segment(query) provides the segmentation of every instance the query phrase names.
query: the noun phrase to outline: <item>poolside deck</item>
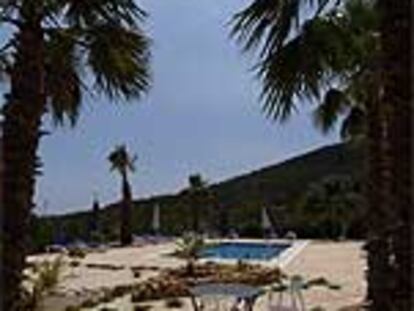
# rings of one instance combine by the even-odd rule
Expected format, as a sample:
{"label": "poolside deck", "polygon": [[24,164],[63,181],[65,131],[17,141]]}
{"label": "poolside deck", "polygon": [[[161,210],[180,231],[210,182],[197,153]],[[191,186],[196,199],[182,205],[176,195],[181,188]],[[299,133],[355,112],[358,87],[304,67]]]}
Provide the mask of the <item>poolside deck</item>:
{"label": "poolside deck", "polygon": [[287,272],[291,273],[300,274],[306,277],[310,278],[322,276],[328,278],[331,282],[341,285],[340,291],[329,291],[322,289],[312,289],[306,293],[306,300],[313,305],[318,305],[328,310],[336,310],[342,307],[361,303],[366,291],[366,286],[364,272],[366,266],[365,259],[365,255],[362,249],[363,243],[357,242],[343,242],[339,243],[329,242],[314,242],[307,247],[295,258],[290,262],[286,268]]}
{"label": "poolside deck", "polygon": [[[290,274],[300,274],[307,278],[325,277],[332,282],[341,286],[340,291],[329,291],[325,289],[311,289],[305,293],[305,299],[309,307],[321,306],[326,310],[338,310],[342,307],[357,304],[364,298],[366,288],[364,277],[365,260],[361,242],[323,242],[313,241],[301,250],[283,269]],[[66,301],[73,304],[81,292],[92,291],[102,287],[112,287],[118,285],[131,284],[141,281],[158,273],[156,268],[177,267],[183,264],[182,260],[169,256],[174,248],[173,242],[159,245],[150,245],[142,247],[132,247],[109,250],[104,253],[91,254],[82,260],[82,265],[78,267],[68,268],[64,279],[61,284],[61,290],[67,293],[72,293]],[[133,310],[127,296],[108,305],[122,311]],[[64,304],[61,299],[54,298],[48,302],[48,309],[56,311],[64,310]],[[88,268],[87,264],[107,264],[119,266],[119,270],[111,270]],[[164,300],[151,303],[151,310],[171,310],[166,308]],[[261,297],[257,303],[254,310],[266,310],[267,300]],[[140,278],[135,278],[130,268],[138,266],[142,267]],[[189,302],[183,298],[184,305],[180,310],[191,310]]]}

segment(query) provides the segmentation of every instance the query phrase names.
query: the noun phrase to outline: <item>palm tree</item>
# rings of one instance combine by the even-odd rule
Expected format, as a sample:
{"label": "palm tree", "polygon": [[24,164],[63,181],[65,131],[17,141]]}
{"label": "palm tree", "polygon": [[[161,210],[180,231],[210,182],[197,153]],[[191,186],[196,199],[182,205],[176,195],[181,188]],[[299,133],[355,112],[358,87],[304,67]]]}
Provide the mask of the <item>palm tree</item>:
{"label": "palm tree", "polygon": [[302,0],[288,1],[266,0],[255,0],[252,4],[235,16],[233,32],[247,51],[257,51],[260,59],[258,66],[258,75],[262,82],[263,110],[275,120],[284,121],[297,109],[297,103],[302,99],[323,104],[317,108],[316,119],[324,130],[331,128],[342,112],[346,114],[343,133],[362,133],[368,138],[366,143],[368,168],[367,198],[369,209],[368,263],[369,267],[369,294],[373,309],[393,309],[392,288],[393,268],[389,259],[392,254],[389,229],[395,223],[395,210],[390,208],[391,188],[388,173],[390,169],[390,159],[388,139],[390,113],[388,105],[383,104],[381,96],[383,87],[381,59],[382,53],[379,33],[380,27],[375,0],[328,0],[312,1]]}
{"label": "palm tree", "polygon": [[97,243],[101,243],[103,236],[102,238],[100,215],[100,207],[98,199],[95,197],[93,201],[92,209],[89,221],[88,228],[88,237],[90,241],[90,242]]}
{"label": "palm tree", "polygon": [[188,181],[189,183],[188,196],[191,208],[192,222],[192,230],[197,233],[200,229],[200,217],[201,209],[203,209],[203,205],[206,204],[207,184],[204,180],[200,174],[189,175]]}
{"label": "palm tree", "polygon": [[85,94],[95,92],[107,95],[111,99],[128,99],[139,98],[149,87],[149,41],[140,26],[146,14],[131,0],[78,1],[74,0],[7,0],[0,3],[0,21],[2,25],[9,24],[10,39],[0,50],[0,65],[2,74],[10,85],[10,91],[5,97],[5,103],[2,108],[3,117],[2,128],[2,152],[4,167],[1,178],[3,191],[3,214],[2,237],[4,244],[4,252],[2,269],[4,310],[15,310],[20,296],[19,287],[21,283],[28,238],[28,224],[33,201],[36,177],[40,164],[37,154],[40,138],[45,132],[42,127],[45,115],[49,114],[57,125],[68,123],[74,125],[80,113],[81,104]]}
{"label": "palm tree", "polygon": [[391,203],[392,208],[397,210],[398,220],[393,239],[394,243],[396,269],[396,276],[394,292],[395,310],[401,310],[405,311],[412,310],[414,305],[414,227],[412,164],[412,118],[413,114],[412,91],[412,12],[412,1],[402,0],[397,2],[388,0],[379,0],[379,9],[383,17],[381,25],[381,39],[384,52],[383,56],[384,102],[388,103],[391,111],[390,133],[389,138],[392,163],[391,171],[392,199]]}
{"label": "palm tree", "polygon": [[128,245],[132,243],[132,237],[131,218],[133,203],[131,188],[130,184],[128,180],[128,172],[135,172],[135,162],[137,157],[129,154],[125,145],[118,146],[109,154],[108,159],[111,164],[111,170],[116,171],[120,174],[122,183],[122,198],[120,206],[122,211],[120,213],[121,217],[120,238],[122,246]]}

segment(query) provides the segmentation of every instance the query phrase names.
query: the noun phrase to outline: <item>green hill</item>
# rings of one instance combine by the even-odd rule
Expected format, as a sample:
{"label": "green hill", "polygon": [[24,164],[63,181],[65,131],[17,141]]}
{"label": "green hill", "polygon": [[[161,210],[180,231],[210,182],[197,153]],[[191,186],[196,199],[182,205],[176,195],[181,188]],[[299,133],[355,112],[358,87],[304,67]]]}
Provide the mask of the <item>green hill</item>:
{"label": "green hill", "polygon": [[[359,149],[343,144],[337,144],[318,149],[271,166],[210,185],[217,202],[216,206],[210,208],[210,213],[203,216],[212,223],[211,228],[217,223],[217,214],[224,213],[229,226],[249,235],[254,235],[260,222],[260,208],[264,205],[269,207],[271,216],[281,230],[295,229],[301,231],[295,223],[294,210],[295,203],[303,194],[311,184],[316,183],[330,175],[348,175],[359,180],[362,172],[362,155]],[[147,199],[136,201],[133,213],[133,225],[136,233],[150,232],[152,208],[155,204],[161,205],[161,221],[164,234],[179,234],[187,227],[190,221],[191,210],[185,198],[185,191],[174,194],[158,196]],[[35,235],[39,241],[35,244],[50,242],[52,234],[56,237],[59,232],[69,240],[76,238],[86,238],[91,217],[89,212],[80,212],[59,216],[53,216],[43,217],[35,222]],[[118,223],[118,211],[116,203],[102,208],[100,219],[102,230],[107,238],[116,238]]]}

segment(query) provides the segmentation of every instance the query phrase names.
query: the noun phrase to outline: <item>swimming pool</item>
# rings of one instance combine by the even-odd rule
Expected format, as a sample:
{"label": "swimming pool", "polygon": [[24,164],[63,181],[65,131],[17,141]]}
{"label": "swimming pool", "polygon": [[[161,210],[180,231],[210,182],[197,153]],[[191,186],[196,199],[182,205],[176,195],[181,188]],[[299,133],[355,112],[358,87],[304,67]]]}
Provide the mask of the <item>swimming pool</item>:
{"label": "swimming pool", "polygon": [[269,260],[280,255],[283,251],[290,247],[291,245],[287,243],[269,243],[247,242],[223,242],[211,246],[207,246],[202,253],[202,258],[221,259],[246,260]]}

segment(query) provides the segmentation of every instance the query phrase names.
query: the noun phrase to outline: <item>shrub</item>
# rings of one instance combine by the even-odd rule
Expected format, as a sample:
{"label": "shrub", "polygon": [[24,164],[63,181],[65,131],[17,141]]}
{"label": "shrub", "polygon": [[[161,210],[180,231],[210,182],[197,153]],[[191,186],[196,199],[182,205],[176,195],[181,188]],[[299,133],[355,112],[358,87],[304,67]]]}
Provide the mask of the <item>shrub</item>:
{"label": "shrub", "polygon": [[63,266],[62,256],[58,256],[52,261],[44,261],[31,267],[32,272],[27,278],[28,282],[31,284],[30,289],[26,291],[22,303],[25,306],[24,309],[35,310],[39,305],[45,296],[53,291],[56,287],[60,279],[61,273]]}
{"label": "shrub", "polygon": [[69,266],[72,267],[76,267],[80,266],[80,261],[76,260],[73,260],[69,262]]}
{"label": "shrub", "polygon": [[236,269],[239,271],[243,271],[247,269],[248,267],[248,265],[244,260],[240,259],[237,262]]}
{"label": "shrub", "polygon": [[200,256],[203,249],[205,245],[203,238],[201,236],[194,234],[186,234],[180,239],[176,242],[177,247],[176,254],[187,261],[187,272],[190,276],[194,273],[194,265],[197,260]]}
{"label": "shrub", "polygon": [[72,258],[85,258],[87,253],[86,250],[83,249],[78,247],[73,247],[68,250],[68,256]]}
{"label": "shrub", "polygon": [[139,278],[141,275],[141,273],[139,269],[131,268],[131,272],[132,272],[134,278]]}
{"label": "shrub", "polygon": [[125,267],[121,265],[108,264],[102,263],[104,264],[89,263],[91,264],[86,264],[86,267],[89,268],[95,269],[110,270],[112,271],[123,270]]}
{"label": "shrub", "polygon": [[183,302],[178,298],[174,297],[172,298],[170,298],[165,301],[165,306],[168,308],[181,308],[183,306]]}

